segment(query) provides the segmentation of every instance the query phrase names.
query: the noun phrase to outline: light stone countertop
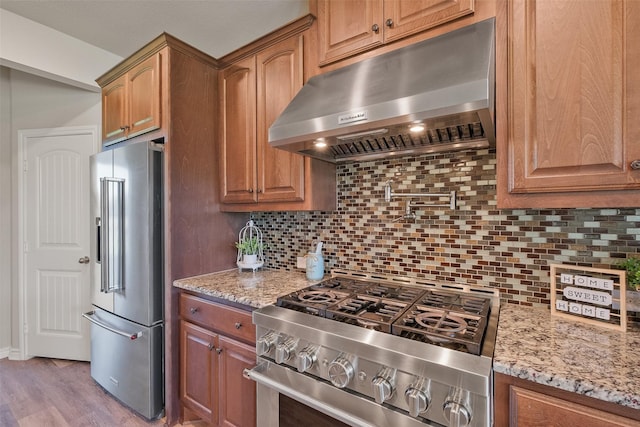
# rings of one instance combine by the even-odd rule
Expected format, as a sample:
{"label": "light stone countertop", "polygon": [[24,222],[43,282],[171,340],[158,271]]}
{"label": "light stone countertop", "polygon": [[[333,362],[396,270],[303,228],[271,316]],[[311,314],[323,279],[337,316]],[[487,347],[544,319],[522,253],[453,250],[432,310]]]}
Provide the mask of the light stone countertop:
{"label": "light stone countertop", "polygon": [[230,270],[175,280],[173,284],[175,287],[242,304],[255,308],[260,308],[275,303],[278,297],[310,286],[319,282],[307,280],[305,272],[293,272],[261,269],[255,272],[245,270],[241,272],[237,269]]}
{"label": "light stone countertop", "polygon": [[512,376],[640,410],[640,328],[628,327],[625,333],[552,316],[549,309],[525,307],[502,303],[493,365],[494,371]]}

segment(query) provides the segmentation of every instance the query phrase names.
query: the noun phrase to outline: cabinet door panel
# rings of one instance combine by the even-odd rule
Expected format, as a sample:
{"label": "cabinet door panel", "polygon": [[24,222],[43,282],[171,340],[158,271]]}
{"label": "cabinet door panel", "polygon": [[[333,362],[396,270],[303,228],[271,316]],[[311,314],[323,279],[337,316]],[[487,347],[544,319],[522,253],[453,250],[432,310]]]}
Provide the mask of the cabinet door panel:
{"label": "cabinet door panel", "polygon": [[216,391],[214,385],[218,378],[215,348],[218,344],[218,336],[207,330],[182,320],[180,329],[181,337],[180,347],[181,351],[180,378],[180,397],[183,404],[208,422],[214,421],[217,413],[217,400]]}
{"label": "cabinet door panel", "polygon": [[302,86],[302,35],[279,43],[257,54],[258,94],[257,98],[258,102],[257,111],[258,189],[260,202],[289,201],[304,201],[304,158],[299,155],[273,148],[268,144],[268,129],[281,113]]}
{"label": "cabinet door panel", "polygon": [[244,368],[251,368],[255,366],[256,359],[255,348],[220,335],[219,343],[221,348],[219,369],[220,375],[220,414],[219,425],[229,427],[251,427],[256,425],[256,387],[253,381],[243,377]]}
{"label": "cabinet door panel", "polygon": [[629,427],[637,424],[635,421],[606,412],[579,404],[518,387],[511,387],[511,406],[512,410],[509,425],[514,426],[550,426],[581,427],[585,426],[594,427]]}
{"label": "cabinet door panel", "polygon": [[[413,0],[409,1],[399,0],[385,0],[384,7],[384,18],[385,28],[384,39],[385,43],[405,37],[445,23],[462,16],[470,14],[474,12],[474,0]],[[386,26],[387,19],[392,19],[392,25]]]}
{"label": "cabinet door panel", "polygon": [[640,188],[640,171],[631,171],[630,162],[640,158],[640,129],[634,121],[640,112],[637,70],[640,65],[640,50],[639,7],[632,1],[535,1],[514,0],[508,5],[510,66],[508,71],[509,91],[509,163],[510,171],[509,190],[514,193],[523,193],[627,189]]}
{"label": "cabinet door panel", "polygon": [[160,128],[161,123],[160,110],[160,54],[156,54],[137,66],[128,73],[129,121],[129,132],[128,137],[132,137],[151,130]]}
{"label": "cabinet door panel", "polygon": [[[378,45],[382,44],[384,23],[382,19],[383,5],[383,0],[318,0],[319,45],[319,62],[321,66],[369,49]],[[371,28],[375,25],[379,26],[377,32]]]}
{"label": "cabinet door panel", "polygon": [[127,80],[126,75],[124,75],[107,85],[102,90],[102,133],[103,143],[112,143],[125,138],[126,136],[127,113],[126,108],[126,86]]}
{"label": "cabinet door panel", "polygon": [[251,57],[235,64],[226,69],[221,73],[219,94],[222,102],[220,111],[221,115],[222,163],[221,177],[222,187],[222,201],[226,203],[257,203],[256,160],[256,100],[255,58]]}

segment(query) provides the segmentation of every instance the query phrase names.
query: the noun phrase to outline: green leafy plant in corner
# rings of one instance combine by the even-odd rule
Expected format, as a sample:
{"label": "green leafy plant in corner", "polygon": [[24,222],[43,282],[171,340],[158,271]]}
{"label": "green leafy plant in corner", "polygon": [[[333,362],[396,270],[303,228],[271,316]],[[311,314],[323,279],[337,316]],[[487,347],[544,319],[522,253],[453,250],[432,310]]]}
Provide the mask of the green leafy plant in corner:
{"label": "green leafy plant in corner", "polygon": [[253,255],[258,254],[263,249],[263,245],[257,237],[251,237],[235,243],[236,248],[241,250],[244,255]]}
{"label": "green leafy plant in corner", "polygon": [[626,270],[627,276],[627,288],[636,291],[640,289],[640,258],[629,258],[615,265],[617,268]]}

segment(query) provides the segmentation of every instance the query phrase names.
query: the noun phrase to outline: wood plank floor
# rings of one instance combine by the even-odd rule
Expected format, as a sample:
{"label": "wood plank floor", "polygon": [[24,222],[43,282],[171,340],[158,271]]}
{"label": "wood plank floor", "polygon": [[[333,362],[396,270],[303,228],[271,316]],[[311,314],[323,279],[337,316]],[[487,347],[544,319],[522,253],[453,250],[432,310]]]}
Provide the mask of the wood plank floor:
{"label": "wood plank floor", "polygon": [[104,391],[90,376],[90,366],[88,362],[81,362],[41,358],[35,358],[25,361],[16,361],[0,358],[0,427],[28,427],[123,426],[131,427],[144,426],[163,426],[164,422],[160,420],[149,422],[126,407]]}

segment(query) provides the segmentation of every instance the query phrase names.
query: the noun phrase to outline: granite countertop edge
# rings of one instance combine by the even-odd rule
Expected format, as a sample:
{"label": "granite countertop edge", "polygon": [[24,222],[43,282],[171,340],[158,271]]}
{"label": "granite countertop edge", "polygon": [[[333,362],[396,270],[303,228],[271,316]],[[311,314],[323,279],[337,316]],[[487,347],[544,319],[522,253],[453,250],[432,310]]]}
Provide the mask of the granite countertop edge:
{"label": "granite countertop edge", "polygon": [[226,300],[247,306],[251,308],[260,308],[275,303],[278,297],[312,285],[319,282],[307,279],[304,272],[262,269],[255,272],[236,269],[222,271],[179,279],[173,281],[173,286],[182,289],[220,299]]}
{"label": "granite countertop edge", "polygon": [[628,329],[625,333],[574,321],[553,317],[548,309],[517,306],[512,304],[503,304],[501,308],[493,365],[496,372],[635,409],[640,409],[640,378],[636,353],[640,347],[640,329]]}

